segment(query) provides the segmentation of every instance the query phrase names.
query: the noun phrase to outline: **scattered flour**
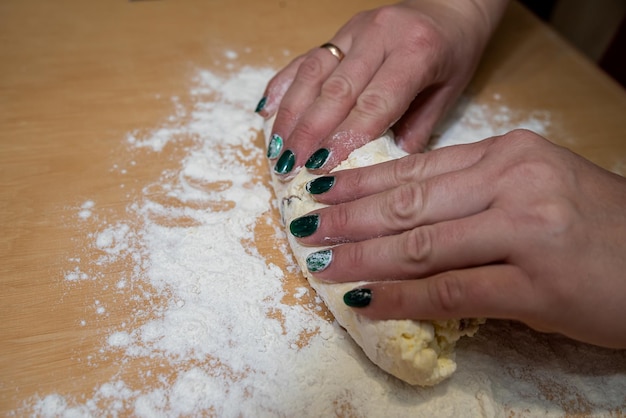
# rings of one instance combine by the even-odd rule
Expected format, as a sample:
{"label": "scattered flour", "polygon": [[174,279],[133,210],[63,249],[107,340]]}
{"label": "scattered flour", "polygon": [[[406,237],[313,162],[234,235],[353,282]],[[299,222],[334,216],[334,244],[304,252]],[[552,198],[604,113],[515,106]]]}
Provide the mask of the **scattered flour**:
{"label": "scattered flour", "polygon": [[129,249],[129,243],[126,237],[130,230],[130,226],[126,224],[119,224],[107,228],[96,236],[95,246],[105,252],[112,255],[117,255],[120,253]]}
{"label": "scattered flour", "polygon": [[84,272],[80,271],[78,267],[75,267],[74,269],[65,273],[65,280],[70,281],[84,280],[88,278],[88,275]]}
{"label": "scattered flour", "polygon": [[81,206],[81,209],[78,214],[78,217],[82,219],[86,219],[90,218],[92,214],[91,209],[95,206],[95,202],[91,200],[87,200],[89,201],[85,201]]}
{"label": "scattered flour", "polygon": [[[63,275],[68,287],[86,280],[136,302],[132,318],[109,331],[99,352],[80,354],[96,368],[100,357],[119,356],[119,374],[86,392],[86,398],[57,393],[39,394],[13,415],[31,414],[44,417],[131,416],[308,417],[336,416],[371,417],[493,416],[510,417],[548,415],[559,416],[581,412],[598,415],[619,414],[626,406],[626,354],[582,345],[563,338],[542,336],[518,324],[495,321],[484,326],[476,338],[463,340],[458,347],[458,371],[450,380],[432,388],[414,388],[392,378],[371,364],[341,328],[324,316],[318,298],[308,304],[310,289],[301,284],[289,292],[283,282],[296,268],[292,260],[283,269],[260,254],[255,245],[255,225],[264,224],[274,231],[274,246],[290,260],[285,238],[271,211],[276,211],[263,169],[254,168],[265,152],[254,143],[263,121],[251,112],[273,70],[265,68],[240,67],[226,76],[200,70],[190,91],[191,105],[174,97],[175,112],[163,125],[150,132],[128,134],[129,154],[140,150],[158,153],[175,144],[185,152],[177,170],[164,170],[161,177],[139,189],[126,210],[129,219],[100,221],[84,238],[96,264],[84,267],[85,257],[70,257],[68,263],[75,266]],[[466,99],[439,129],[435,146],[474,141],[521,126],[546,134],[551,121],[546,113],[524,118],[503,105],[477,105]],[[99,207],[91,200],[79,206],[78,218],[87,219]],[[125,262],[124,276],[107,280],[107,270]],[[103,314],[111,308],[97,298],[92,307]],[[226,57],[235,62],[238,53],[227,50]],[[80,327],[88,327],[90,322],[77,318]],[[139,156],[133,156],[133,165],[142,163]],[[285,302],[290,296],[296,303]]]}
{"label": "scattered flour", "polygon": [[467,97],[462,97],[446,119],[435,128],[429,148],[433,149],[451,145],[468,143],[494,136],[503,134],[515,128],[521,128],[530,130],[542,135],[547,135],[551,122],[550,113],[543,111],[535,111],[531,115],[525,114],[521,115],[507,106],[500,104],[504,99],[496,93],[493,97],[495,103],[488,105],[472,103],[471,99]]}

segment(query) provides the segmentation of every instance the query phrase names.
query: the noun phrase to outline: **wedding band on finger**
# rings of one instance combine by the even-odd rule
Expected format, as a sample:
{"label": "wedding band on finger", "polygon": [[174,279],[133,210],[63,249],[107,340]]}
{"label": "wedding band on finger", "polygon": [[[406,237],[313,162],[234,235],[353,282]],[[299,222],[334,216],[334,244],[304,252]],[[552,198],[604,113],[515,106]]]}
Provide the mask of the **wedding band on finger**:
{"label": "wedding band on finger", "polygon": [[339,62],[341,62],[345,56],[345,55],[341,49],[335,45],[331,43],[326,43],[322,45],[319,47],[328,50],[333,56],[337,58]]}

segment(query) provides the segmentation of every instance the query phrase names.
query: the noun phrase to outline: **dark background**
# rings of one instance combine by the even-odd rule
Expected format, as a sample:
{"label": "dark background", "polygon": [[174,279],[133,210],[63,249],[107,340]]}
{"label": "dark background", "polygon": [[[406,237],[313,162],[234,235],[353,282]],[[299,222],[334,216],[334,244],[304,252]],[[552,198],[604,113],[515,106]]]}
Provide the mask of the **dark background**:
{"label": "dark background", "polygon": [[552,27],[626,89],[626,0],[518,0],[524,5]]}

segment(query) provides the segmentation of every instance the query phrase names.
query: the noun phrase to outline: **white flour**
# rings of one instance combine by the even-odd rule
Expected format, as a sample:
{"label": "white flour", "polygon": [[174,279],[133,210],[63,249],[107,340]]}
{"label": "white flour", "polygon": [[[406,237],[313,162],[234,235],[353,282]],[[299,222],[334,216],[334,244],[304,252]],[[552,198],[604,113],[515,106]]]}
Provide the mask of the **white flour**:
{"label": "white flour", "polygon": [[[78,354],[95,369],[105,358],[118,358],[119,374],[86,391],[87,400],[60,393],[44,393],[29,400],[16,416],[29,412],[44,417],[118,416],[128,414],[141,417],[176,416],[262,417],[381,416],[517,416],[560,415],[580,411],[604,416],[626,408],[626,355],[535,333],[520,325],[503,322],[488,323],[475,338],[460,342],[458,352],[458,370],[452,379],[431,389],[414,388],[397,381],[373,366],[340,328],[320,315],[321,308],[303,282],[288,294],[283,281],[295,265],[290,260],[286,271],[260,254],[255,246],[255,225],[261,224],[274,231],[271,239],[289,260],[285,236],[277,223],[270,189],[265,183],[265,167],[254,167],[266,152],[253,143],[263,121],[252,112],[272,70],[243,67],[225,76],[201,70],[187,98],[173,98],[174,114],[162,125],[147,133],[129,133],[127,140],[130,154],[137,153],[130,165],[141,164],[139,151],[162,153],[174,146],[184,154],[177,168],[164,170],[160,177],[130,193],[126,219],[109,219],[94,199],[77,204],[77,222],[84,227],[89,257],[70,256],[64,277],[67,287],[94,280],[104,293],[113,293],[134,311],[120,326],[112,326],[99,352]],[[521,126],[545,133],[549,125],[548,114],[520,117],[494,97],[495,105],[476,105],[467,100],[442,128],[437,146],[473,141]],[[104,318],[113,307],[96,294],[84,303]],[[227,51],[226,58],[232,69],[239,54]],[[120,264],[125,268],[121,278],[108,273]],[[80,327],[90,327],[89,320],[75,318]],[[85,259],[97,260],[86,266]],[[286,303],[289,298],[302,303]]]}

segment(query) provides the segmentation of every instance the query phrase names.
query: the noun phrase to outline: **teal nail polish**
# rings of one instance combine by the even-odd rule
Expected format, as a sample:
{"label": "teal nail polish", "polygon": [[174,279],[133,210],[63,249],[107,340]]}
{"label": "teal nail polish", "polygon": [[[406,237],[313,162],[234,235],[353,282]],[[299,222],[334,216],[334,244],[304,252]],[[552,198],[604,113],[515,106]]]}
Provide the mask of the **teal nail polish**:
{"label": "teal nail polish", "polygon": [[276,134],[272,134],[268,147],[267,152],[267,157],[270,159],[276,159],[282,150],[283,144],[283,138]]}
{"label": "teal nail polish", "polygon": [[352,307],[360,308],[368,306],[370,304],[372,297],[372,293],[370,289],[359,288],[351,290],[345,293],[343,297],[344,302],[347,306]]}
{"label": "teal nail polish", "polygon": [[255,110],[256,113],[262,111],[265,106],[267,101],[267,97],[263,96],[261,99],[258,103]]}
{"label": "teal nail polish", "polygon": [[278,174],[285,174],[291,171],[295,164],[295,156],[293,152],[287,149],[281,156],[278,160],[273,170]]}
{"label": "teal nail polish", "polygon": [[335,177],[331,176],[324,176],[315,179],[308,182],[305,187],[307,192],[314,194],[321,194],[326,192],[333,186],[335,181]]}
{"label": "teal nail polish", "polygon": [[290,232],[296,237],[301,238],[309,236],[313,234],[317,229],[319,225],[319,214],[314,214],[312,215],[307,215],[293,220],[290,224]]}
{"label": "teal nail polish", "polygon": [[328,249],[327,250],[323,250],[312,253],[307,256],[306,261],[307,269],[311,272],[320,272],[327,268],[332,260],[332,250]]}
{"label": "teal nail polish", "polygon": [[318,169],[323,166],[327,159],[329,155],[329,150],[325,148],[321,148],[314,153],[310,157],[305,164],[306,169]]}

